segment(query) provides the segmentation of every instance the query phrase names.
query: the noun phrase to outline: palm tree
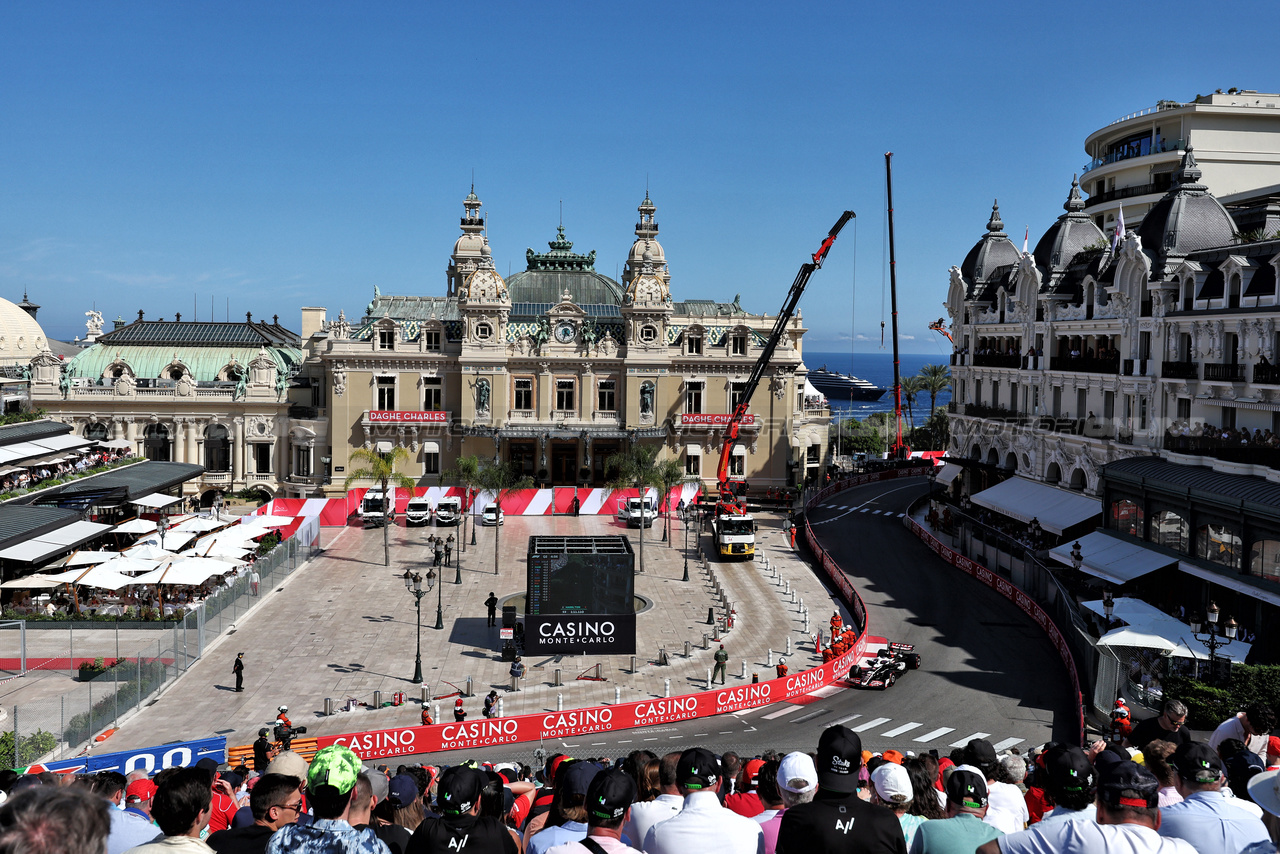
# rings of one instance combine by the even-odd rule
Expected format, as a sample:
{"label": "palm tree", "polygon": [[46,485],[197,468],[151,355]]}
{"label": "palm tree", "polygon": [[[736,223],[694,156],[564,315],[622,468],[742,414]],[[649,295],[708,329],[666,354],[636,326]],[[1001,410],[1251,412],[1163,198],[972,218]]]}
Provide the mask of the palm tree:
{"label": "palm tree", "polygon": [[455,482],[464,489],[461,535],[459,541],[459,548],[465,548],[467,518],[470,514],[469,502],[472,496],[472,492],[478,488],[479,480],[480,461],[478,455],[458,458],[455,468],[444,473],[444,477]]}
{"label": "palm tree", "polygon": [[[917,376],[921,382],[921,390],[930,393],[930,416],[926,420],[926,429],[933,420],[933,414],[936,409],[936,397],[950,386],[952,380],[948,365],[924,365]],[[931,443],[936,450],[938,444],[936,431],[929,429]]]}
{"label": "palm tree", "polygon": [[[661,487],[659,465],[656,460],[659,448],[655,445],[643,446],[633,443],[624,451],[619,451],[607,458],[605,469],[614,469],[614,478],[610,485],[613,488],[622,488],[635,487],[639,490],[643,508],[644,492],[648,487]],[[643,572],[644,513],[642,508],[639,529],[639,571]]]}
{"label": "palm tree", "polygon": [[669,499],[671,491],[678,485],[698,480],[686,472],[683,464],[679,459],[672,458],[661,461],[657,465],[657,476],[663,493],[664,529],[666,538],[670,548],[672,539],[670,528]]}
{"label": "palm tree", "polygon": [[[489,462],[480,465],[476,472],[476,484],[481,491],[494,493],[494,502],[497,506],[497,521],[502,522],[502,499],[512,490],[533,488],[533,479],[520,473],[517,463]],[[502,524],[495,524],[495,544],[494,559],[495,575],[499,574],[500,531]]]}
{"label": "palm tree", "polygon": [[912,376],[901,379],[901,384],[902,398],[908,407],[910,424],[913,431],[915,427],[913,409],[916,395],[923,390],[922,382],[920,376]]}
{"label": "palm tree", "polygon": [[395,446],[388,452],[359,448],[350,453],[349,461],[360,465],[349,473],[344,482],[344,489],[348,491],[355,482],[366,480],[376,481],[382,489],[384,504],[384,566],[390,566],[389,541],[389,530],[394,509],[394,496],[389,494],[389,484],[411,490],[416,484],[414,479],[396,470],[397,463],[410,461],[409,451],[401,446]]}

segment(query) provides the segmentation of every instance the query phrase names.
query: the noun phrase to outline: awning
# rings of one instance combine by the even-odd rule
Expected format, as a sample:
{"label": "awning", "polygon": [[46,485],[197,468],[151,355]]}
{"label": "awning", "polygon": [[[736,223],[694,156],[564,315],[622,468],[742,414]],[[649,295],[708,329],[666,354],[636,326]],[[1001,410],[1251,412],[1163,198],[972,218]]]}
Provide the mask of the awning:
{"label": "awning", "polygon": [[1079,493],[1060,489],[1019,477],[1014,477],[971,497],[974,503],[1024,522],[1036,520],[1044,531],[1061,535],[1064,531],[1101,514],[1102,508],[1099,500]]}
{"label": "awning", "polygon": [[65,545],[49,543],[33,539],[10,547],[0,551],[0,558],[22,562],[32,563],[37,562],[46,557],[68,549]]}
{"label": "awning", "polygon": [[74,546],[94,538],[111,530],[112,526],[106,524],[83,521],[76,521],[69,525],[51,532],[43,534],[36,538],[40,541],[67,546]]}
{"label": "awning", "polygon": [[[1208,650],[1196,640],[1188,625],[1141,600],[1126,597],[1113,600],[1113,617],[1129,624],[1106,634],[1096,642],[1098,646],[1124,646],[1156,649],[1178,657],[1208,660]],[[1217,656],[1243,662],[1250,649],[1250,645],[1234,640],[1218,648]],[[1105,615],[1105,606],[1101,599],[1081,603],[1084,607],[1100,615]]]}
{"label": "awning", "polygon": [[129,503],[141,506],[153,508],[160,508],[169,506],[182,500],[181,497],[165,495],[158,493],[153,493],[130,501]]}
{"label": "awning", "polygon": [[64,435],[52,436],[31,440],[32,444],[38,445],[53,451],[66,451],[90,447],[94,441],[70,434]]}
{"label": "awning", "polygon": [[[1081,571],[1115,584],[1123,584],[1148,573],[1177,564],[1177,559],[1130,541],[1120,539],[1102,531],[1096,531],[1083,537],[1078,541],[1082,556]],[[1068,566],[1073,566],[1072,551],[1075,543],[1063,543],[1049,551],[1051,557]]]}
{"label": "awning", "polygon": [[114,533],[139,534],[145,534],[156,530],[158,526],[154,521],[142,519],[131,519],[119,525],[115,529]]}
{"label": "awning", "polygon": [[135,443],[127,439],[112,439],[114,440],[99,441],[98,444],[100,448],[115,449],[123,449],[132,448]]}
{"label": "awning", "polygon": [[6,463],[50,454],[50,449],[30,442],[20,442],[0,447],[0,463]]}
{"label": "awning", "polygon": [[685,448],[685,452],[687,456],[700,456],[702,453],[702,447],[698,444],[688,444]]}
{"label": "awning", "polygon": [[160,547],[171,552],[175,552],[183,547],[196,538],[196,534],[192,532],[175,530],[170,529],[163,534],[154,533],[137,541],[136,546],[150,545]]}
{"label": "awning", "polygon": [[1214,584],[1220,585],[1272,605],[1280,606],[1280,594],[1275,593],[1247,583],[1240,577],[1234,577],[1184,561],[1178,561],[1178,570]]}
{"label": "awning", "polygon": [[953,463],[944,463],[937,473],[936,479],[936,483],[946,486],[949,486],[963,471],[962,467]]}
{"label": "awning", "polygon": [[422,443],[422,449],[423,453],[440,453],[440,446],[438,442],[432,441],[427,441]]}

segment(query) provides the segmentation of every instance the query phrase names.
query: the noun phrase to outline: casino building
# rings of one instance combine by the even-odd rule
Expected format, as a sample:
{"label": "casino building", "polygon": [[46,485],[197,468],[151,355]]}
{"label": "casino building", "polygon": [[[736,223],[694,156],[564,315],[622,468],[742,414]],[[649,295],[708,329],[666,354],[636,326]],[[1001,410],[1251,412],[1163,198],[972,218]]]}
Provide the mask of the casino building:
{"label": "casino building", "polygon": [[[303,309],[303,339],[313,341],[327,379],[320,405],[330,420],[332,466],[324,493],[340,493],[350,449],[401,446],[412,454],[412,474],[424,485],[439,485],[458,457],[471,454],[513,462],[542,486],[600,486],[606,484],[605,460],[632,440],[660,445],[662,457],[683,459],[687,473],[714,482],[725,422],[773,324],[771,317],[749,313],[737,302],[672,298],[672,273],[659,240],[655,206],[647,196],[640,205],[634,240],[620,282],[596,271],[596,252],[576,253],[561,226],[545,252],[526,251],[526,269],[505,279],[497,272],[479,199],[473,191],[464,199],[461,231],[450,257],[443,296],[383,295],[376,290],[360,318],[325,318],[325,309]],[[830,411],[805,400],[801,318],[797,315],[788,328],[768,372],[749,403],[751,416],[731,464],[731,474],[759,487],[789,485],[821,470]]]}

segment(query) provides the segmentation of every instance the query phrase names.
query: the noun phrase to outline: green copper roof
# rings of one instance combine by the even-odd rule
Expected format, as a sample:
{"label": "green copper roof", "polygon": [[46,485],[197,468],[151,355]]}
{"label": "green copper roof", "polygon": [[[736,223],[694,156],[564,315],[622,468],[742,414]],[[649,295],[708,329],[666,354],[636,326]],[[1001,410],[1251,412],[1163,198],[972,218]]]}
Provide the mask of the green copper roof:
{"label": "green copper roof", "polygon": [[[260,346],[241,346],[175,345],[171,346],[115,345],[99,343],[87,349],[70,361],[74,376],[96,378],[106,375],[109,366],[119,360],[128,365],[137,378],[159,378],[176,359],[185,365],[197,382],[215,381],[226,366],[234,360],[245,370],[259,352]],[[275,360],[278,369],[291,374],[302,361],[302,352],[296,347],[269,346],[263,349]]]}
{"label": "green copper roof", "polygon": [[526,251],[527,270],[586,271],[593,271],[597,252],[593,249],[589,254],[585,255],[572,252],[573,243],[565,238],[563,225],[559,225],[557,232],[557,237],[548,243],[550,251],[546,253],[537,253],[531,248]]}

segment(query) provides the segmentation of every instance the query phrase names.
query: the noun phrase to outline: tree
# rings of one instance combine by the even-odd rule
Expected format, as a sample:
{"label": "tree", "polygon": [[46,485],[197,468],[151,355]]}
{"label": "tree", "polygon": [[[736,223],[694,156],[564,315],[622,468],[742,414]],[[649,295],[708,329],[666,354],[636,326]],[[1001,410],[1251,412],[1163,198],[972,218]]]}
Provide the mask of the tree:
{"label": "tree", "polygon": [[921,390],[930,393],[930,415],[937,408],[936,399],[939,394],[950,386],[952,380],[948,365],[924,365],[917,376],[921,379]]}
{"label": "tree", "polygon": [[414,479],[395,470],[397,462],[408,462],[410,458],[408,450],[401,446],[395,446],[388,452],[358,448],[350,453],[349,461],[360,465],[349,473],[344,482],[344,489],[349,490],[354,483],[370,479],[380,485],[384,498],[384,566],[390,566],[389,538],[389,529],[394,509],[394,496],[389,494],[389,485],[393,484],[398,487],[412,489],[416,484]]}
{"label": "tree", "polygon": [[[486,462],[479,466],[476,473],[478,488],[484,492],[491,492],[494,496],[494,502],[497,506],[497,520],[502,521],[502,500],[512,490],[533,488],[533,479],[522,474],[516,463]],[[494,568],[495,575],[499,574],[500,524],[495,524]]]}
{"label": "tree", "polygon": [[698,480],[686,472],[683,464],[679,459],[672,458],[661,461],[657,465],[657,475],[662,494],[664,517],[664,528],[669,546],[671,545],[670,516],[669,498],[672,490],[679,485]]}
{"label": "tree", "polygon": [[444,477],[455,482],[464,489],[463,509],[462,518],[463,522],[460,534],[459,547],[466,538],[466,521],[471,514],[469,505],[473,491],[479,488],[481,464],[478,455],[474,455],[458,458],[455,468],[445,472]]}
{"label": "tree", "polygon": [[[613,468],[615,472],[611,487],[616,488],[638,488],[643,505],[644,491],[648,488],[661,486],[659,464],[656,460],[659,449],[656,445],[644,446],[632,443],[626,450],[616,452],[606,460],[606,470]],[[640,572],[644,571],[643,553],[644,531],[644,516],[642,508],[639,530],[639,556]]]}
{"label": "tree", "polygon": [[914,416],[914,403],[917,394],[923,390],[922,382],[920,376],[912,376],[901,379],[902,398],[908,407],[909,417],[909,422],[912,429],[915,427]]}

